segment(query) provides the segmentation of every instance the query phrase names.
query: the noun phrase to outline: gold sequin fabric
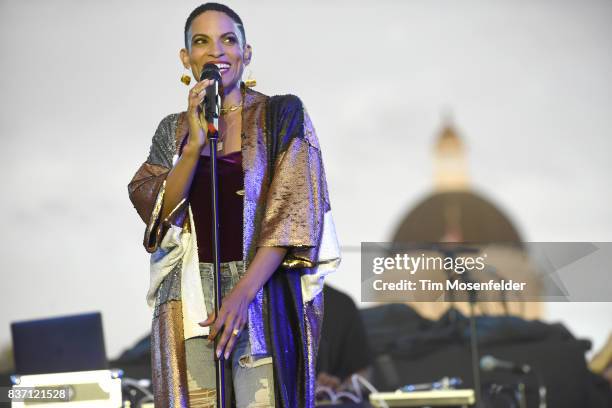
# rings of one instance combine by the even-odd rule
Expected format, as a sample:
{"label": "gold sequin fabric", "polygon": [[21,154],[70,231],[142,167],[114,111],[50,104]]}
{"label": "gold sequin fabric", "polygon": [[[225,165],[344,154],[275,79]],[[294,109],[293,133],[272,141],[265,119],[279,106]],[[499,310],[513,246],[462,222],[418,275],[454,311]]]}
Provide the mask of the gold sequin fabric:
{"label": "gold sequin fabric", "polygon": [[151,336],[152,368],[152,379],[155,403],[156,408],[176,408],[188,406],[188,394],[186,372],[185,348],[183,336],[182,308],[181,301],[172,300],[159,307],[158,315],[153,320]]}
{"label": "gold sequin fabric", "polygon": [[138,170],[128,186],[128,190],[129,196],[138,213],[145,223],[149,223],[154,210],[156,201],[154,197],[156,198],[165,180],[170,169],[157,164],[145,162]]}
{"label": "gold sequin fabric", "polygon": [[[241,148],[244,173],[243,227],[243,256],[247,268],[256,251],[256,241],[259,235],[261,220],[265,206],[265,199],[268,188],[268,152],[266,144],[266,110],[268,97],[256,92],[246,91],[245,96],[242,120],[242,144]],[[258,292],[248,308],[248,326],[251,349],[254,354],[269,354],[266,345],[263,318],[263,288]]]}
{"label": "gold sequin fabric", "polygon": [[161,120],[153,136],[149,154],[146,160],[140,167],[128,185],[128,190],[129,196],[138,213],[145,223],[149,223],[155,201],[164,180],[172,167],[172,159],[176,149],[175,142],[178,127],[181,121],[179,120],[180,114],[170,114]]}
{"label": "gold sequin fabric", "polygon": [[306,344],[307,360],[312,363],[306,366],[306,385],[305,389],[307,394],[305,399],[308,401],[315,401],[316,372],[315,365],[321,333],[322,323],[324,310],[323,293],[321,292],[311,301],[304,303],[304,328],[306,332]]}
{"label": "gold sequin fabric", "polygon": [[299,99],[293,96],[286,96],[289,102],[284,104],[290,107],[283,110],[279,122],[274,126],[280,126],[278,139],[277,154],[271,186],[266,198],[266,208],[263,217],[260,238],[257,246],[279,246],[288,247],[289,251],[284,261],[284,266],[291,268],[314,267],[318,262],[318,246],[321,239],[324,215],[330,208],[322,156],[314,127],[306,110]]}

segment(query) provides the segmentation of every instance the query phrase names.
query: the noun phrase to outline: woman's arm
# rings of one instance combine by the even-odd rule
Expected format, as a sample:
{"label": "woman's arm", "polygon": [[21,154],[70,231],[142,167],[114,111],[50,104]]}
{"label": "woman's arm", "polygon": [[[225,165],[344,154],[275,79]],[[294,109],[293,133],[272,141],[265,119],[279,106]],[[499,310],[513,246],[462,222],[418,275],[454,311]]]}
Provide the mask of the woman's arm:
{"label": "woman's arm", "polygon": [[206,87],[210,84],[211,80],[205,80],[196,84],[189,93],[188,100],[188,108],[187,115],[189,126],[189,131],[188,140],[177,162],[166,178],[166,184],[161,213],[161,219],[164,220],[181,201],[188,198],[189,192],[196,168],[202,149],[206,144],[207,137],[205,133],[206,123],[199,111],[199,107],[204,97]]}
{"label": "woman's arm", "polygon": [[161,212],[161,219],[165,220],[173,209],[184,199],[187,199],[191,185],[195,172],[196,167],[200,154],[200,149],[196,146],[191,146],[189,141],[185,146],[181,155],[175,165],[166,177],[166,183]]}
{"label": "woman's arm", "polygon": [[280,247],[259,247],[245,275],[241,278],[233,289],[223,300],[218,320],[212,312],[206,320],[200,323],[201,327],[212,325],[209,336],[209,341],[214,341],[217,334],[221,334],[217,343],[216,354],[218,358],[223,352],[225,359],[229,357],[238,336],[231,333],[236,329],[241,332],[248,320],[248,307],[258,292],[268,280],[284,259],[287,249]]}
{"label": "woman's arm", "polygon": [[287,251],[287,248],[275,247],[259,247],[256,252],[255,256],[246,273],[239,281],[237,285],[243,286],[252,300],[282,262]]}

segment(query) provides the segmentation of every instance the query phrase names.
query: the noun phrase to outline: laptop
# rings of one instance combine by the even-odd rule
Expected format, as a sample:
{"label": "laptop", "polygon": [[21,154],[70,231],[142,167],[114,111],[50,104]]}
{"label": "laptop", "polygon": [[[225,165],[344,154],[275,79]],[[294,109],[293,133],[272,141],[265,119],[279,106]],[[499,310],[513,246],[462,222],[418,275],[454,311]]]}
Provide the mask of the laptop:
{"label": "laptop", "polygon": [[99,370],[109,369],[104,344],[101,313],[92,313],[28,321],[12,322],[11,327],[16,374],[24,375]]}

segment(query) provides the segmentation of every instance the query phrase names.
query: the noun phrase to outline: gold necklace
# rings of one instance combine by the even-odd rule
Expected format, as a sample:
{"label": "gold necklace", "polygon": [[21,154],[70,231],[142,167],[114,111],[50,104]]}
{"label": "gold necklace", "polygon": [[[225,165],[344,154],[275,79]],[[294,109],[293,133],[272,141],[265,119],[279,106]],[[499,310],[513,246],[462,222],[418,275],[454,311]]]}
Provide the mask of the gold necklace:
{"label": "gold necklace", "polygon": [[[243,104],[242,101],[241,103],[237,105],[233,105],[227,108],[221,108],[221,114],[223,115],[227,113],[236,111],[241,108],[242,108]],[[223,151],[224,147],[224,145],[225,133],[223,133],[219,132],[219,134],[217,144],[217,151],[219,152]]]}
{"label": "gold necklace", "polygon": [[223,106],[220,110],[220,112],[223,116],[224,115],[228,113],[233,112],[241,108],[242,108],[242,103],[239,104],[230,106],[231,107],[224,108]]}
{"label": "gold necklace", "polygon": [[[220,112],[221,116],[231,112],[237,111],[237,110],[242,108],[243,107],[244,95],[244,90],[242,90],[242,100],[239,104],[235,105],[232,105],[226,108],[222,107],[221,107]],[[219,152],[223,151],[224,147],[224,144],[225,134],[220,134],[219,137],[217,145],[217,151]]]}

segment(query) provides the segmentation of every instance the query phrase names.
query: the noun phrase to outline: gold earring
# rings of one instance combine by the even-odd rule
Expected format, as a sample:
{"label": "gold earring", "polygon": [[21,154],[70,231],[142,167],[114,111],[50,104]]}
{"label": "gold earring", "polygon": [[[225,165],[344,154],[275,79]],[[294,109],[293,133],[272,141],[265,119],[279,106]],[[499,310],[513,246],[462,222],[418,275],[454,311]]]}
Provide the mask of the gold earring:
{"label": "gold earring", "polygon": [[249,67],[248,70],[247,68],[248,72],[247,78],[245,81],[245,86],[249,88],[255,87],[257,84],[257,83],[256,79],[252,77],[252,72]]}
{"label": "gold earring", "polygon": [[191,81],[191,77],[188,73],[187,69],[185,68],[184,67],[184,71],[181,77],[180,76],[180,81],[186,85],[187,86],[189,85]]}

